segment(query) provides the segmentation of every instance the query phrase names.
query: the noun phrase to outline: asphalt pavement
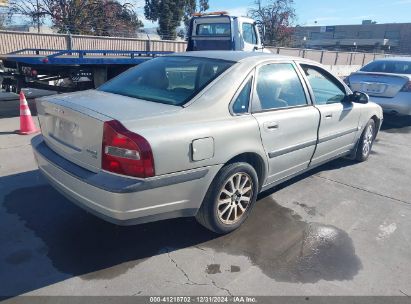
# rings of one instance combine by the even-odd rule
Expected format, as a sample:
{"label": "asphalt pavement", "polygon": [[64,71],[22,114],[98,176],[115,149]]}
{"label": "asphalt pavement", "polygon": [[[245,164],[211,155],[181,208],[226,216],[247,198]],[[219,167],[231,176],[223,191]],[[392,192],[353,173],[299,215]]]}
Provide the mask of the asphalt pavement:
{"label": "asphalt pavement", "polygon": [[18,128],[18,118],[1,118],[0,124],[0,295],[10,297],[18,295],[290,295],[411,295],[411,118],[387,117],[368,162],[358,163],[345,159],[336,160],[283,184],[271,191],[261,194],[252,215],[240,229],[226,236],[218,236],[204,229],[191,218],[170,220],[129,227],[120,227],[100,220],[72,204],[46,183],[37,170],[30,146],[30,136],[15,135],[13,131]]}

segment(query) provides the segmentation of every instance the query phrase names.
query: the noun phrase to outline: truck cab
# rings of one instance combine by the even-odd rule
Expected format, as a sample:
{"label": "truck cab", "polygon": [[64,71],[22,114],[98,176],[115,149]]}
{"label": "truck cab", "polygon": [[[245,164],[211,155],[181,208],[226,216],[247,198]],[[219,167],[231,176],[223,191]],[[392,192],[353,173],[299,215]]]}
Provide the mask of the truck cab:
{"label": "truck cab", "polygon": [[202,14],[198,13],[194,14],[190,21],[188,32],[188,40],[187,51],[214,50],[226,50],[249,51],[263,51],[263,47],[258,28],[256,22],[252,19],[245,17],[237,17],[228,15],[226,12],[214,12]]}

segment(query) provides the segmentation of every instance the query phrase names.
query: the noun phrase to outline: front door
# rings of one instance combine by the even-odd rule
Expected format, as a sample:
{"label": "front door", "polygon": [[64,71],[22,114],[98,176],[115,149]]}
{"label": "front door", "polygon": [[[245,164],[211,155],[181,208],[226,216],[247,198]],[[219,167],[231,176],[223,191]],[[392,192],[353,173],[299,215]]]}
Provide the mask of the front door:
{"label": "front door", "polygon": [[331,158],[339,156],[354,148],[356,135],[359,130],[360,111],[354,109],[360,105],[347,101],[346,97],[347,93],[343,84],[326,70],[314,65],[300,64],[303,70],[311,89],[315,105],[321,114],[321,119],[319,131],[319,136],[317,148],[312,160],[312,165],[321,163]]}
{"label": "front door", "polygon": [[319,112],[309,101],[304,87],[293,63],[271,63],[260,66],[257,70],[256,84],[253,96],[252,112],[259,125],[263,145],[269,161],[269,172],[266,184],[270,184],[282,179],[307,168],[316,146],[318,125],[320,119]]}

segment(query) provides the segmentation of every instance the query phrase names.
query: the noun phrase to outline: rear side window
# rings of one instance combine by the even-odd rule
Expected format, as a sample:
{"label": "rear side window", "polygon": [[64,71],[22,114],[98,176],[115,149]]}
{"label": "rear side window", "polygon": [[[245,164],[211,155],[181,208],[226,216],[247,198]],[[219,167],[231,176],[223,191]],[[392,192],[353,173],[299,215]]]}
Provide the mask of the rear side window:
{"label": "rear side window", "polygon": [[98,90],[160,103],[179,106],[186,103],[222,73],[234,64],[233,62],[206,58],[180,56],[168,56],[150,60],[121,74],[115,78],[101,86]]}
{"label": "rear side window", "polygon": [[243,23],[242,28],[244,41],[250,44],[257,44],[257,40],[256,36],[255,29],[254,25],[249,23]]}
{"label": "rear side window", "polygon": [[308,103],[299,77],[291,63],[279,63],[277,64],[269,64],[261,67],[258,72],[256,91],[255,111],[274,109],[292,107],[305,105]]}
{"label": "rear side window", "polygon": [[201,24],[197,25],[196,34],[196,35],[205,36],[230,36],[231,34],[231,28],[230,23],[203,23],[205,24]]}
{"label": "rear side window", "polygon": [[306,65],[301,65],[302,69],[303,69],[314,94],[316,104],[320,105],[325,104],[339,103],[343,101],[346,95],[345,90],[342,85],[327,72],[319,68]]}
{"label": "rear side window", "polygon": [[411,74],[411,61],[407,62],[408,61],[393,61],[389,60],[385,61],[381,60],[382,61],[375,61],[368,64],[361,69],[361,71],[370,72],[394,73],[397,74]]}
{"label": "rear side window", "polygon": [[244,86],[235,100],[232,107],[233,111],[233,113],[238,114],[240,114],[247,113],[249,108],[250,97],[252,86],[252,78],[250,78]]}

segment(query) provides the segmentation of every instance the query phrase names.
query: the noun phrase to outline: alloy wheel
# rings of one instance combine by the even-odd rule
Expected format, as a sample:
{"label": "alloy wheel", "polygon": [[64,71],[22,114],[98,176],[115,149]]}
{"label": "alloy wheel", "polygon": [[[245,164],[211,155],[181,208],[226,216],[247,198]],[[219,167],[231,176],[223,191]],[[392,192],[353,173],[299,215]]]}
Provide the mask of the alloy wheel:
{"label": "alloy wheel", "polygon": [[367,156],[370,152],[372,145],[374,137],[374,130],[372,125],[370,124],[367,128],[365,135],[364,133],[363,143],[363,147],[362,151],[364,156]]}
{"label": "alloy wheel", "polygon": [[248,174],[244,173],[236,173],[227,179],[220,191],[218,198],[218,203],[217,208],[218,216],[221,222],[228,225],[231,225],[237,222],[243,217],[250,205],[251,200],[253,195],[253,182],[251,178]]}

